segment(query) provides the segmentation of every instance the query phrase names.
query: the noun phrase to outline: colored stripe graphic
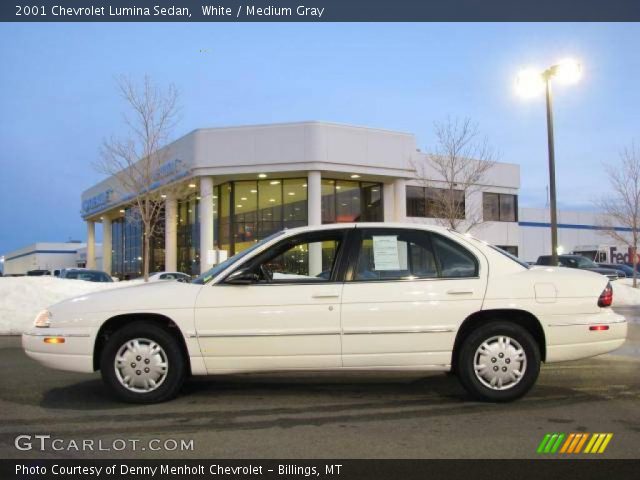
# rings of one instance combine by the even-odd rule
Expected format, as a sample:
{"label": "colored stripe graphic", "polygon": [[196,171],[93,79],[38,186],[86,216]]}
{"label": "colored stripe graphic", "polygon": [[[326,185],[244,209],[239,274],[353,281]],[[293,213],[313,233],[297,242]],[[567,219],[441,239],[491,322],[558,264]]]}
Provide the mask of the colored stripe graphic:
{"label": "colored stripe graphic", "polygon": [[586,441],[589,436],[589,434],[585,434],[587,433],[581,435],[581,439],[579,441],[578,445],[577,445],[574,453],[580,453],[581,450]]}
{"label": "colored stripe graphic", "polygon": [[608,433],[605,438],[598,452],[600,454],[604,452],[609,443],[612,438],[613,434],[612,433]]}
{"label": "colored stripe graphic", "polygon": [[546,433],[537,449],[537,454],[553,454],[557,453],[564,454],[577,454],[581,453],[590,454],[602,454],[606,449],[613,436],[613,433],[596,433],[592,434],[586,433],[572,433],[568,434],[560,433]]}
{"label": "colored stripe graphic", "polygon": [[576,436],[576,434],[575,433],[571,433],[567,438],[559,453],[565,453],[567,450],[569,446],[573,441]]}
{"label": "colored stripe graphic", "polygon": [[539,454],[544,452],[544,449],[551,436],[551,434],[546,434],[541,442],[538,447],[537,452]]}

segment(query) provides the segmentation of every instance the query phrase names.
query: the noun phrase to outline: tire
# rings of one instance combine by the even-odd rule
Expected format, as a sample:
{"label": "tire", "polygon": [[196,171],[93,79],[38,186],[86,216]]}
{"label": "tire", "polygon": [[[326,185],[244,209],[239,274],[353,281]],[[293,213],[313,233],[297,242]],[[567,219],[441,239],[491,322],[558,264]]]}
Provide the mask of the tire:
{"label": "tire", "polygon": [[146,321],[135,321],[112,334],[103,349],[100,360],[100,367],[103,380],[109,390],[121,400],[131,403],[156,403],[168,400],[176,396],[180,390],[186,376],[186,364],[185,357],[177,340],[168,332],[156,324]]}
{"label": "tire", "polygon": [[[459,352],[457,372],[460,382],[470,395],[481,401],[506,402],[515,400],[523,396],[533,387],[539,374],[541,358],[539,346],[528,331],[516,324],[504,321],[495,321],[483,325],[472,331],[465,339]],[[479,368],[476,373],[476,364]]]}

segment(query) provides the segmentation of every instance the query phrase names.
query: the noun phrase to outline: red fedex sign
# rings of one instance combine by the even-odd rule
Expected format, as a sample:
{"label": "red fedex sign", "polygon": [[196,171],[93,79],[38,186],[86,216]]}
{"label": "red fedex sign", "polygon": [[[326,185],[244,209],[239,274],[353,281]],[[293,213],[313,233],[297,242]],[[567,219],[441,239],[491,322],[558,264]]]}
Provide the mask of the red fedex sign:
{"label": "red fedex sign", "polygon": [[[623,253],[617,252],[617,247],[610,247],[610,258],[612,263],[622,263],[633,264],[633,253],[634,249],[632,247],[628,247],[627,253]],[[636,263],[640,263],[640,255],[636,254]]]}

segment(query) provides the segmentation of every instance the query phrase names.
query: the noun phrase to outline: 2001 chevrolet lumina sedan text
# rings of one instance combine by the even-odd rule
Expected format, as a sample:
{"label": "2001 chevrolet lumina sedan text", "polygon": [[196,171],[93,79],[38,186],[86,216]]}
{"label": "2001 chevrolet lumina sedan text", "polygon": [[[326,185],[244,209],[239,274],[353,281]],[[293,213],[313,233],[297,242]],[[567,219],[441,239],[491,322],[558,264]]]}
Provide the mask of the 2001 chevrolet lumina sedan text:
{"label": "2001 chevrolet lumina sedan text", "polygon": [[177,395],[186,376],[243,372],[295,370],[420,370],[453,371],[470,394],[482,400],[507,401],[523,396],[535,383],[541,364],[589,357],[613,350],[624,344],[627,328],[625,318],[611,311],[612,290],[605,276],[594,273],[554,267],[533,269],[506,253],[473,238],[437,227],[405,224],[361,223],[303,227],[279,232],[255,244],[198,277],[193,283],[161,282],[94,293],[63,301],[38,314],[33,327],[22,335],[23,347],[28,355],[48,367],[81,372],[100,370],[107,386],[123,400],[142,403],[163,401]]}

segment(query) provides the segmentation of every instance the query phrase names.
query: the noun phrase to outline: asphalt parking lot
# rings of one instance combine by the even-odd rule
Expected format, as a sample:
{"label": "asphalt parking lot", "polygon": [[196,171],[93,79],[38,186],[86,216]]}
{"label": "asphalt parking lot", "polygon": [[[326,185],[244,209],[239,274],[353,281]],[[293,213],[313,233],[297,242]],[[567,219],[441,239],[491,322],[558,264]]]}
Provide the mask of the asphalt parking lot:
{"label": "asphalt parking lot", "polygon": [[[76,458],[536,458],[535,450],[546,432],[612,432],[613,438],[602,458],[637,458],[640,441],[640,308],[618,310],[631,320],[628,343],[614,353],[582,361],[544,366],[536,387],[522,401],[504,405],[471,402],[454,377],[441,374],[350,373],[341,375],[324,373],[240,375],[191,379],[185,386],[183,394],[172,402],[149,406],[135,406],[114,402],[104,389],[98,374],[73,374],[41,368],[22,353],[19,337],[0,337],[0,458]],[[14,446],[17,435],[51,435],[60,451],[53,450],[50,439],[42,440],[47,450],[40,451],[40,441],[31,436],[32,450],[19,450]],[[172,451],[152,450],[164,446]]]}

